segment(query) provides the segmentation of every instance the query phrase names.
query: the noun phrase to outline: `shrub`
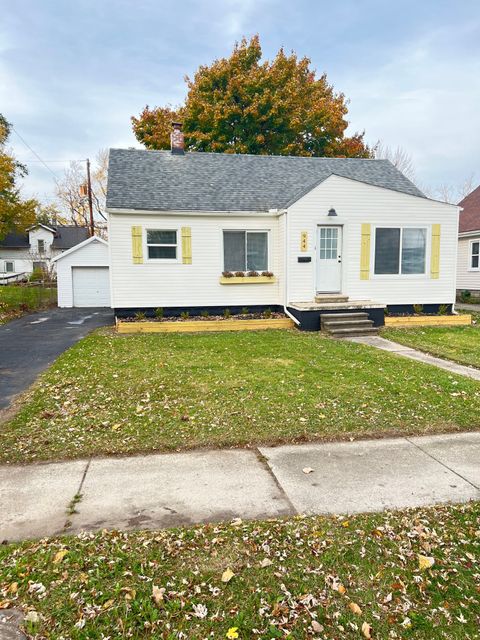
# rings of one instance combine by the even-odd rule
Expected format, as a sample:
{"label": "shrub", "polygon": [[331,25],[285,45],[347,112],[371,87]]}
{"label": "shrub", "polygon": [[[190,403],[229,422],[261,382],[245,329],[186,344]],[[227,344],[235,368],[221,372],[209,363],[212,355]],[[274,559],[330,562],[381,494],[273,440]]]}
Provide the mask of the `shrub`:
{"label": "shrub", "polygon": [[450,314],[449,313],[449,305],[444,304],[440,304],[438,310],[438,315],[442,315],[441,316]]}
{"label": "shrub", "polygon": [[413,310],[416,315],[422,315],[424,310],[422,304],[414,304],[413,306]]}
{"label": "shrub", "polygon": [[241,310],[241,315],[245,315],[249,314],[249,309],[247,307],[243,307]]}
{"label": "shrub", "polygon": [[186,320],[190,317],[190,315],[189,311],[182,311],[180,314],[181,319]]}
{"label": "shrub", "polygon": [[470,301],[471,299],[471,291],[467,290],[463,290],[460,295],[460,298],[461,302],[465,302],[466,303]]}
{"label": "shrub", "polygon": [[34,269],[32,273],[31,273],[29,277],[29,281],[34,282],[40,281],[44,280],[45,274],[43,270],[41,269]]}
{"label": "shrub", "polygon": [[232,314],[230,310],[231,309],[225,308],[223,312],[223,317],[226,319],[232,318],[231,317]]}
{"label": "shrub", "polygon": [[272,317],[272,310],[269,308],[268,308],[264,310],[263,315],[264,318],[268,319]]}
{"label": "shrub", "polygon": [[210,314],[209,314],[208,310],[202,310],[200,314],[202,318],[208,318]]}
{"label": "shrub", "polygon": [[135,320],[140,321],[145,320],[146,316],[145,312],[139,311],[135,313]]}
{"label": "shrub", "polygon": [[159,307],[154,310],[155,317],[158,319],[162,319],[164,316],[164,309]]}

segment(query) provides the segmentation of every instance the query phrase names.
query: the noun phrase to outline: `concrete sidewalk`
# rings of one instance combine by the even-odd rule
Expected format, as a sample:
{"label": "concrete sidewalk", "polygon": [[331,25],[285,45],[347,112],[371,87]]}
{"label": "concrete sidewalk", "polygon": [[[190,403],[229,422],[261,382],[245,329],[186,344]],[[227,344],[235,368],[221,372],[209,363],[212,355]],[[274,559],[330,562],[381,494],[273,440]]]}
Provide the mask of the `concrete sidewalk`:
{"label": "concrete sidewalk", "polygon": [[[461,434],[337,443],[271,447],[249,450],[196,451],[178,454],[163,454],[122,458],[97,458],[87,461],[0,467],[0,540],[18,540],[85,530],[155,528],[223,520],[239,517],[245,519],[272,517],[297,514],[350,513],[427,505],[444,502],[461,502],[480,498],[480,432]],[[314,470],[304,474],[305,468]]]}
{"label": "concrete sidewalk", "polygon": [[377,336],[364,336],[360,337],[351,337],[345,338],[346,340],[374,347],[404,357],[435,366],[455,374],[462,375],[480,381],[480,369],[459,364],[449,360],[439,358],[387,339]]}

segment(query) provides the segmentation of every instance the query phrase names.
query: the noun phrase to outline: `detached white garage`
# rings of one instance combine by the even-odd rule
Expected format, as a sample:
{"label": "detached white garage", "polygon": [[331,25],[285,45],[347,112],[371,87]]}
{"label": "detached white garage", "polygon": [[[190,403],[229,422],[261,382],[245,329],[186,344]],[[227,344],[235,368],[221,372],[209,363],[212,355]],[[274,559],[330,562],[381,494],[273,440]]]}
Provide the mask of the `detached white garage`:
{"label": "detached white garage", "polygon": [[57,264],[58,307],[111,307],[110,288],[109,259],[108,243],[99,237],[94,236],[68,250],[54,259]]}

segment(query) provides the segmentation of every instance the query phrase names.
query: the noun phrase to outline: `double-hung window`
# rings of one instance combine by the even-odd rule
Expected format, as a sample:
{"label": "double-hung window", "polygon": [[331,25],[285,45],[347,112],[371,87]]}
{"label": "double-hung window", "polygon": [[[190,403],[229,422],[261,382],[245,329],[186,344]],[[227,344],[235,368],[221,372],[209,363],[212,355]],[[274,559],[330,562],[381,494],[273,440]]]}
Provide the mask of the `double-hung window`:
{"label": "double-hung window", "polygon": [[5,261],[5,272],[9,273],[13,273],[15,269],[14,268],[14,262],[12,261]]}
{"label": "double-hung window", "polygon": [[45,240],[43,239],[38,239],[37,243],[38,249],[38,253],[43,254],[45,250]]}
{"label": "double-hung window", "polygon": [[146,232],[146,239],[148,255],[148,259],[152,260],[176,260],[178,247],[177,244],[177,230],[155,229],[148,229]]}
{"label": "double-hung window", "polygon": [[232,272],[261,271],[268,271],[268,232],[264,231],[223,231],[224,258],[224,270]]}
{"label": "double-hung window", "polygon": [[401,275],[426,274],[427,229],[410,227],[377,227],[375,231],[374,270],[375,275]]}
{"label": "double-hung window", "polygon": [[480,268],[480,241],[475,240],[470,243],[470,268],[476,270]]}

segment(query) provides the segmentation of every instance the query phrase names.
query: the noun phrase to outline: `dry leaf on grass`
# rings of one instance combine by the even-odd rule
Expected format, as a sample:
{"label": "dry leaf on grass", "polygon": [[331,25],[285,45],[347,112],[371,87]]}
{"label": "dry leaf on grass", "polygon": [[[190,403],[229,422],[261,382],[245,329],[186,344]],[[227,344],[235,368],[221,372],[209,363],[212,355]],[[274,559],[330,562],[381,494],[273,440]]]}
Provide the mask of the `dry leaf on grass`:
{"label": "dry leaf on grass", "polygon": [[263,568],[265,568],[272,565],[273,563],[270,559],[266,558],[265,558],[261,561],[260,566]]}
{"label": "dry leaf on grass", "polygon": [[159,588],[158,586],[154,585],[152,587],[152,597],[156,605],[158,606],[163,602],[164,598],[165,588]]}
{"label": "dry leaf on grass", "polygon": [[435,561],[433,557],[423,556],[425,555],[418,554],[418,561],[419,569],[423,571],[430,568],[434,565]]}
{"label": "dry leaf on grass", "polygon": [[56,553],[54,558],[53,563],[56,564],[60,563],[63,559],[68,553],[68,550],[66,549],[62,549]]}
{"label": "dry leaf on grass", "polygon": [[361,629],[364,636],[366,638],[369,640],[372,638],[371,633],[371,626],[365,621],[364,623],[363,621],[362,627]]}
{"label": "dry leaf on grass", "polygon": [[223,583],[228,583],[234,576],[234,575],[233,571],[229,568],[227,568],[223,573],[221,579]]}
{"label": "dry leaf on grass", "polygon": [[350,602],[348,606],[350,610],[350,611],[356,615],[361,615],[362,613],[362,611],[358,604],[357,604],[354,602]]}

